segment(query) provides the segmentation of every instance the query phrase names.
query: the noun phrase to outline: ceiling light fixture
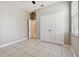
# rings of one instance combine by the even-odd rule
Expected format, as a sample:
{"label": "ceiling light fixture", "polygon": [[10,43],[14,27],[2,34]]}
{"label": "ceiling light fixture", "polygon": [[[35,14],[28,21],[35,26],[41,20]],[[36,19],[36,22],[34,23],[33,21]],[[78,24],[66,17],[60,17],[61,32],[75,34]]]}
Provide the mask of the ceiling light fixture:
{"label": "ceiling light fixture", "polygon": [[35,4],[35,1],[32,1],[33,4]]}

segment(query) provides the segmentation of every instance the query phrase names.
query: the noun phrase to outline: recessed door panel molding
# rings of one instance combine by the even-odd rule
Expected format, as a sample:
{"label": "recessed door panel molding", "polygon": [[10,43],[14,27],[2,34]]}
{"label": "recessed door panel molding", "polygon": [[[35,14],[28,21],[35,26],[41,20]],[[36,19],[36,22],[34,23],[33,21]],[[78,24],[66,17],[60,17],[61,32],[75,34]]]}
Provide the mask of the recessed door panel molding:
{"label": "recessed door panel molding", "polygon": [[59,44],[64,44],[64,18],[65,20],[64,16],[64,12],[63,11],[61,12],[53,14],[45,15],[44,15],[40,17],[40,40],[47,41]]}

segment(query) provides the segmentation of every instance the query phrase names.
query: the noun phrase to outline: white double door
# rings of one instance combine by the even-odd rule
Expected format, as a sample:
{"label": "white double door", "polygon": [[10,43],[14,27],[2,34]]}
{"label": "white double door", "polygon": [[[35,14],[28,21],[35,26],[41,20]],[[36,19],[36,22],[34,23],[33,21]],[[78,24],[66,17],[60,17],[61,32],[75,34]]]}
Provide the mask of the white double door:
{"label": "white double door", "polygon": [[40,17],[40,40],[54,43],[59,44],[64,44],[64,20],[63,16],[64,18],[64,13],[62,12],[60,12],[55,14],[45,15]]}

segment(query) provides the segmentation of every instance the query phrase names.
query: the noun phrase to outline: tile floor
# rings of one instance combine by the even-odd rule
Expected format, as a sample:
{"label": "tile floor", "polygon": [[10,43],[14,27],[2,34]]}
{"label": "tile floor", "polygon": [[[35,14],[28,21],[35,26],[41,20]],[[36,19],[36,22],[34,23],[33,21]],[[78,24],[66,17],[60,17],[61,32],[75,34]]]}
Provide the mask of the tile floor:
{"label": "tile floor", "polygon": [[39,40],[25,40],[23,41],[12,45],[2,48],[0,48],[0,57],[73,57],[73,55],[71,49],[68,47],[67,47],[60,45],[53,44],[45,42],[43,42]]}

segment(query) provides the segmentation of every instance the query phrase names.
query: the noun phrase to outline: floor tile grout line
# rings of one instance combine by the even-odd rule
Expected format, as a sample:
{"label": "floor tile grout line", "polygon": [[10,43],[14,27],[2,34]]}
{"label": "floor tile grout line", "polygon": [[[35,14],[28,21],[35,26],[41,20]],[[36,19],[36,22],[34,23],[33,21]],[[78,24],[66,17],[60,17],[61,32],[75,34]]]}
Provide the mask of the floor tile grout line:
{"label": "floor tile grout line", "polygon": [[[39,49],[31,46],[31,48],[34,48],[40,51],[41,51],[43,51]],[[40,45],[43,47],[45,47],[45,46]],[[48,52],[44,52],[44,51],[42,52],[46,53]],[[35,45],[36,45],[36,44],[35,43]],[[48,47],[46,47],[46,48],[47,48]]]}
{"label": "floor tile grout line", "polygon": [[2,50],[2,52],[3,52],[8,56],[10,56],[8,53]]}
{"label": "floor tile grout line", "polygon": [[16,49],[20,50],[25,53],[26,54],[28,54],[28,55],[33,57],[33,56],[27,53],[23,51],[22,51],[23,50],[16,47]]}
{"label": "floor tile grout line", "polygon": [[61,58],[62,56],[62,45],[61,47]]}
{"label": "floor tile grout line", "polygon": [[[19,52],[21,50],[25,55],[26,53],[25,52],[20,49],[19,49],[15,47],[17,49],[18,49]],[[7,53],[10,57],[12,55],[10,55]],[[32,55],[30,55],[27,53],[30,57]],[[17,51],[16,50],[16,52],[17,52]]]}
{"label": "floor tile grout line", "polygon": [[[12,46],[15,47],[17,49],[22,51],[22,50],[16,47],[16,46]],[[41,44],[41,46],[42,46],[42,45]],[[44,47],[45,47],[45,46],[44,45]],[[46,46],[46,48],[47,48],[47,47]],[[39,50],[39,49],[38,48],[38,50]],[[23,50],[23,52],[24,52],[24,51]]]}
{"label": "floor tile grout line", "polygon": [[[25,52],[18,48],[14,46],[12,47],[14,47],[18,50],[20,50],[26,54]],[[12,56],[6,52],[2,50],[3,52],[9,56]],[[27,54],[30,56],[32,55]],[[11,45],[10,44],[10,46],[11,46]]]}
{"label": "floor tile grout line", "polygon": [[[15,44],[9,46],[12,46],[18,50],[16,51],[22,51],[23,53],[32,57],[36,57],[29,54],[28,53],[23,51],[24,50],[17,48],[15,45],[14,47]],[[52,50],[52,46],[51,45],[50,51],[49,51],[47,56],[48,58]],[[63,54],[62,48],[63,50],[63,46],[61,46],[61,57],[63,57],[62,53]],[[30,46],[30,48],[34,48],[40,51],[43,51],[34,47]],[[3,52],[9,56],[11,56],[9,54],[2,50],[2,52]],[[46,46],[40,45],[40,42],[39,44],[40,46],[48,48]],[[24,46],[26,45],[24,44],[20,43]],[[37,44],[33,45],[36,46],[36,45]],[[18,42],[17,44],[19,44]],[[45,53],[47,53],[46,51]],[[58,44],[58,46],[59,46],[59,45]]]}
{"label": "floor tile grout line", "polygon": [[48,54],[48,58],[52,50],[52,48],[51,48]]}

